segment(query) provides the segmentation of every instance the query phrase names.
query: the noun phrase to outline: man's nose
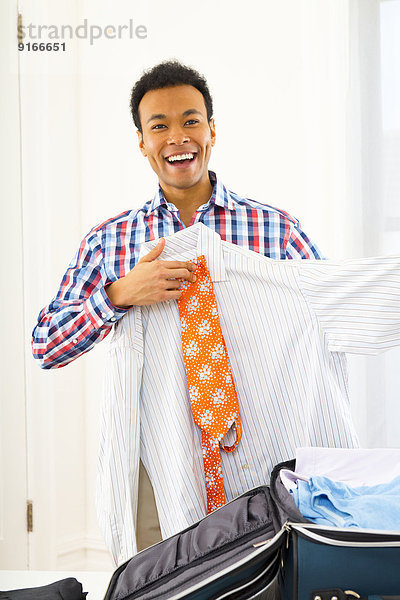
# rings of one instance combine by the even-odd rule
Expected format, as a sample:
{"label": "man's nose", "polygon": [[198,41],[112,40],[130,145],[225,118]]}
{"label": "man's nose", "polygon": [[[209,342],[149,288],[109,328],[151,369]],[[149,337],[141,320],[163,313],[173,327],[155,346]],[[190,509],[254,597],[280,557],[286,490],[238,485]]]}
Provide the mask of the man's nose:
{"label": "man's nose", "polygon": [[169,135],[167,141],[170,144],[182,145],[183,144],[190,141],[190,139],[186,132],[181,130],[180,128],[175,128],[177,129],[170,129]]}

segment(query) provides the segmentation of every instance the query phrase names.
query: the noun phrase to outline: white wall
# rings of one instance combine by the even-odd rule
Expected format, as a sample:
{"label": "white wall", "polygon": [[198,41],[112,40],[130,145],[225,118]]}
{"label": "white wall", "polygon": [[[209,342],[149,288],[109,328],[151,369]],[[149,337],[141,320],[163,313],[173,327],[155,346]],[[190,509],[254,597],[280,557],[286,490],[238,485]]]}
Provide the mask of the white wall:
{"label": "white wall", "polygon": [[[375,215],[364,201],[362,142],[363,115],[364,71],[359,73],[360,33],[354,25],[360,22],[360,2],[348,0],[218,1],[205,0],[197,5],[154,1],[150,2],[91,0],[71,1],[19,0],[24,22],[79,25],[85,19],[100,26],[125,24],[131,17],[136,25],[144,24],[149,32],[146,39],[102,39],[90,44],[88,40],[66,40],[66,53],[21,53],[23,212],[24,225],[27,385],[29,416],[29,491],[37,503],[36,527],[31,542],[31,566],[38,568],[106,568],[109,563],[97,526],[93,500],[102,368],[106,342],[73,364],[52,372],[40,371],[30,356],[29,337],[38,312],[54,296],[62,275],[84,234],[95,224],[126,209],[140,206],[153,195],[156,178],[138,151],[136,133],[128,110],[130,88],[143,69],[172,56],[196,67],[207,76],[214,98],[217,142],[210,165],[234,191],[287,210],[300,219],[304,229],[329,257],[360,256],[366,253],[365,236],[375,225]],[[362,363],[354,379],[358,423],[362,429],[367,423],[361,394],[368,388]],[[376,24],[378,2],[363,0],[364,23]]]}
{"label": "white wall", "polygon": [[0,329],[2,337],[0,348],[0,551],[0,564],[3,568],[25,569],[28,563],[28,535],[26,529],[26,505],[27,493],[25,407],[25,378],[23,288],[23,246],[22,225],[19,112],[18,52],[9,50],[14,38],[5,26],[10,12],[16,14],[16,6],[0,3],[0,78],[7,92],[0,95],[0,180],[1,192],[0,221],[2,225],[0,240],[0,257],[3,288],[0,297]]}

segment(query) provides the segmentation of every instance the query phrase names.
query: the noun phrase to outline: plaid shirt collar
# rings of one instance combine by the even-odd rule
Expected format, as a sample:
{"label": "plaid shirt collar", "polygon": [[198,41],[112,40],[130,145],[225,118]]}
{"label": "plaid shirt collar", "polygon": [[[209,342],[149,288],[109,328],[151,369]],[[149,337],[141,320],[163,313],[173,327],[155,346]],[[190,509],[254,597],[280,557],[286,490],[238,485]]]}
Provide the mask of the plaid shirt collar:
{"label": "plaid shirt collar", "polygon": [[[213,171],[208,171],[210,181],[213,188],[212,195],[208,201],[197,209],[198,212],[206,212],[212,204],[218,205],[228,210],[234,211],[235,209],[234,203],[230,193],[223,184],[221,180],[219,180]],[[171,212],[178,212],[178,210],[174,204],[168,202],[165,198],[162,189],[159,185],[156,193],[147,211],[146,216],[148,216],[162,205],[163,205]]]}

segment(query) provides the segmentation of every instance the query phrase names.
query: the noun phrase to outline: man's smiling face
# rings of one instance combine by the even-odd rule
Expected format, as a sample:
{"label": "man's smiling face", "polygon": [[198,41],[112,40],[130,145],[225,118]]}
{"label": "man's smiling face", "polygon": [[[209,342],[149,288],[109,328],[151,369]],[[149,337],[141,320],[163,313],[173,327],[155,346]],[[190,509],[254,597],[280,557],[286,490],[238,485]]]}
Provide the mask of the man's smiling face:
{"label": "man's smiling face", "polygon": [[203,95],[195,87],[188,85],[179,85],[149,91],[143,97],[139,105],[139,112],[142,129],[142,133],[138,131],[139,146],[143,155],[147,157],[152,168],[158,176],[161,187],[166,191],[170,188],[182,189],[188,189],[208,178],[208,164],[212,147],[215,141],[215,131],[213,118],[208,121]]}

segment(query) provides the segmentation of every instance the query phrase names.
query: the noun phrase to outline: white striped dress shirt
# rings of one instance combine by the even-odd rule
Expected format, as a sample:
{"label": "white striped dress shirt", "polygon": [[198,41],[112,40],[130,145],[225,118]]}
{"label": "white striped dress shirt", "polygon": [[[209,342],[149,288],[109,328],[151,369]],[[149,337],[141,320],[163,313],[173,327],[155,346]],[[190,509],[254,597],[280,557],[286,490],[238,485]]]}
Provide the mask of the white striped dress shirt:
{"label": "white striped dress shirt", "polygon": [[[274,260],[222,240],[218,234],[200,223],[167,237],[161,260],[190,260],[204,253],[212,277],[222,330],[226,343],[239,400],[244,435],[237,449],[229,454],[221,453],[227,502],[252,487],[268,483],[272,467],[279,462],[294,457],[297,446],[358,447],[358,442],[350,414],[344,352],[374,354],[400,344],[400,256],[334,261],[300,261]],[[176,301],[167,301],[152,306],[134,307],[116,324],[110,346],[105,379],[97,500],[99,520],[108,546],[116,562],[120,563],[136,553],[135,526],[137,503],[139,457],[143,462],[153,485],[163,539],[204,517],[206,502],[200,429],[193,422],[182,353],[179,312]],[[141,257],[150,251],[158,241],[154,240],[142,246]],[[231,431],[225,441],[230,444],[235,436]]]}

